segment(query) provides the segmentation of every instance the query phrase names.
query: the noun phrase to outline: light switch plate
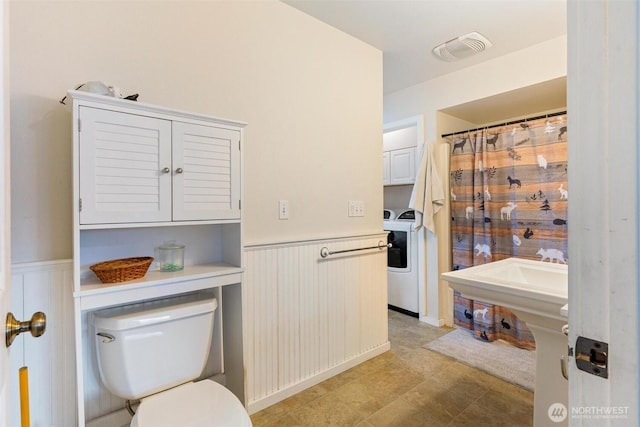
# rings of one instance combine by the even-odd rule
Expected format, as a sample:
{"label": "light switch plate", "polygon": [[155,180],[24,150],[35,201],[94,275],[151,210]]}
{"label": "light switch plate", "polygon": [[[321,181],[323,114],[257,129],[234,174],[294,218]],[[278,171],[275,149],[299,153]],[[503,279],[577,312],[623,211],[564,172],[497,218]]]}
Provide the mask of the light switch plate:
{"label": "light switch plate", "polygon": [[279,200],[279,219],[281,220],[285,220],[289,219],[289,204],[288,200]]}

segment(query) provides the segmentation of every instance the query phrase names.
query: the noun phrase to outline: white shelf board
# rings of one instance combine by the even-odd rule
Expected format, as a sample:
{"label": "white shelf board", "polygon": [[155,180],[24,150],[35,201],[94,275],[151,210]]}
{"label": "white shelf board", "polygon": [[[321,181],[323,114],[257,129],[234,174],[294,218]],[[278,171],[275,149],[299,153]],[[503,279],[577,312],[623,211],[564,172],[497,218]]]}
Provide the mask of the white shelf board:
{"label": "white shelf board", "polygon": [[74,291],[74,296],[79,302],[81,310],[87,310],[131,303],[143,300],[157,298],[232,284],[241,283],[243,268],[229,264],[217,263],[202,265],[186,266],[184,270],[172,272],[149,271],[143,278],[119,283],[103,284],[95,276],[84,280],[79,291]]}

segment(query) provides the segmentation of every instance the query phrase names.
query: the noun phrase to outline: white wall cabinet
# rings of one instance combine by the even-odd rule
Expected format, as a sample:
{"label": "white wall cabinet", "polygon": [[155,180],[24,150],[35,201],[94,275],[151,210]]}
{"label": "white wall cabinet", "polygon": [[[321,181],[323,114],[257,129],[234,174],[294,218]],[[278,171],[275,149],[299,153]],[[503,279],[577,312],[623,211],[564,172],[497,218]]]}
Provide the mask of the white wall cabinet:
{"label": "white wall cabinet", "polygon": [[238,130],[158,118],[85,106],[79,108],[80,201],[80,224],[129,223],[227,219],[240,218],[240,180],[238,175],[240,154],[240,134]]}
{"label": "white wall cabinet", "polygon": [[[93,344],[92,312],[102,308],[135,303],[193,292],[209,292],[218,299],[211,354],[202,377],[218,377],[244,402],[244,382],[241,287],[243,271],[241,212],[241,143],[244,123],[71,90],[69,94],[73,102],[73,189],[74,193],[73,234],[73,266],[77,386],[79,427],[93,425],[92,420],[122,411],[125,402],[111,394],[100,383]],[[154,256],[156,248],[167,240],[174,240],[185,245],[184,269],[176,272],[159,272],[154,264],[143,278],[121,283],[103,284],[88,267],[100,261],[137,256]]]}
{"label": "white wall cabinet", "polygon": [[413,185],[415,182],[417,167],[417,148],[423,146],[424,125],[422,116],[409,117],[409,118],[384,125],[383,140],[384,166],[384,185]]}
{"label": "white wall cabinet", "polygon": [[416,148],[414,147],[392,150],[384,153],[384,159],[385,163],[384,167],[385,171],[385,177],[384,181],[385,185],[391,185],[412,184],[415,182],[416,172],[416,160],[415,158]]}

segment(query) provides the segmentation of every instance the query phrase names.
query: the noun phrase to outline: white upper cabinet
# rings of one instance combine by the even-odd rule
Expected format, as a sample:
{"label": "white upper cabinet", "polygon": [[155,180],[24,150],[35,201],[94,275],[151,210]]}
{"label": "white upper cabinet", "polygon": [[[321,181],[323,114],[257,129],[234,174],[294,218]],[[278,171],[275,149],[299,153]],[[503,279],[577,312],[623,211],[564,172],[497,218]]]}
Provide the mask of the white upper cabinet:
{"label": "white upper cabinet", "polygon": [[384,185],[399,185],[414,184],[417,170],[416,157],[417,148],[422,146],[424,127],[422,116],[415,116],[395,122],[384,125],[383,140],[384,164]]}
{"label": "white upper cabinet", "polygon": [[[240,146],[245,123],[143,103],[70,90],[73,114],[73,157],[74,295],[79,298],[81,309],[90,309],[153,298],[240,282],[242,269],[241,210],[241,155]],[[157,256],[157,247],[167,240],[175,240],[185,246],[184,269],[170,275],[151,267],[144,277],[134,282],[103,284],[90,269],[91,265],[105,260],[145,256]]]}
{"label": "white upper cabinet", "polygon": [[182,121],[178,118],[161,118],[88,106],[80,106],[78,113],[79,165],[80,225],[190,221],[204,221],[240,219],[240,130],[226,127],[218,127],[213,124]]}

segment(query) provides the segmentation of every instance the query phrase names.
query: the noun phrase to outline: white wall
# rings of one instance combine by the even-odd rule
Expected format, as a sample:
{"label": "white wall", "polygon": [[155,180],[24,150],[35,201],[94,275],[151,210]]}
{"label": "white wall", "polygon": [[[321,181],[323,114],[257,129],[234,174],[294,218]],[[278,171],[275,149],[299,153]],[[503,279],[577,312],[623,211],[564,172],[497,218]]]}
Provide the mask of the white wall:
{"label": "white wall", "polygon": [[[59,259],[71,257],[71,119],[69,111],[57,102],[68,90],[85,81],[100,80],[120,87],[125,94],[140,93],[140,101],[249,122],[246,132],[244,181],[245,244],[257,244],[376,233],[382,230],[382,152],[382,57],[381,52],[284,4],[276,1],[210,1],[117,2],[107,1],[13,1],[10,6],[10,37],[13,252],[13,262]],[[347,218],[348,199],[365,201],[365,218]],[[290,200],[290,220],[277,220],[278,199]]]}

